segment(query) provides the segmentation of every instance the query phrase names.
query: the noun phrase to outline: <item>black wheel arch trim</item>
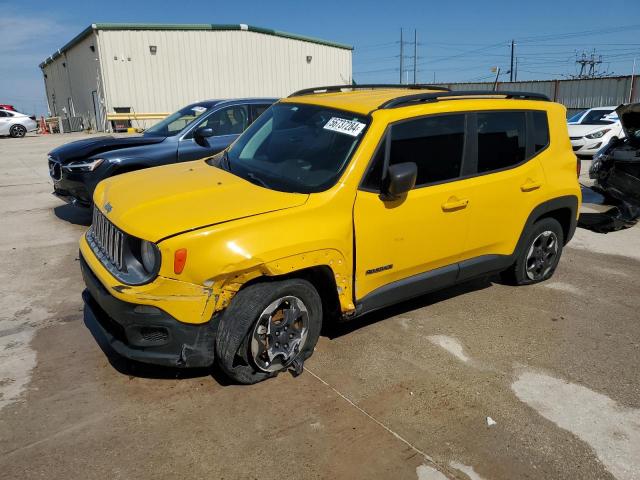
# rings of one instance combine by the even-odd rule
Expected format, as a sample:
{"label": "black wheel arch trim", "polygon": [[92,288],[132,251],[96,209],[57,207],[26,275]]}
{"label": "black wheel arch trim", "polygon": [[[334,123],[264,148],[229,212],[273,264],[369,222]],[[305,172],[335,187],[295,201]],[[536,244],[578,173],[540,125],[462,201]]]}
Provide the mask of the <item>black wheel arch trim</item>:
{"label": "black wheel arch trim", "polygon": [[526,221],[519,239],[512,256],[515,257],[525,248],[525,243],[527,238],[527,234],[530,230],[535,222],[552,212],[565,209],[570,210],[570,220],[566,230],[563,224],[563,232],[565,236],[562,243],[566,245],[574,235],[577,224],[577,217],[579,200],[577,196],[573,195],[567,195],[548,200],[540,204],[533,209]]}

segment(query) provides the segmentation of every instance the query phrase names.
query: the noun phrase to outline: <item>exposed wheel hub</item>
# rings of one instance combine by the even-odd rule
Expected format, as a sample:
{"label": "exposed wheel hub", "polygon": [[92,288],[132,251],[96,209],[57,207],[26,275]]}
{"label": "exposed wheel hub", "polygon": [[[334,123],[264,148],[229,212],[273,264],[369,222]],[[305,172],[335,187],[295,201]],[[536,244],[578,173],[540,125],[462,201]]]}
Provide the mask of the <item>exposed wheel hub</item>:
{"label": "exposed wheel hub", "polygon": [[256,366],[260,369],[267,372],[274,372],[289,366],[303,347],[306,340],[309,321],[309,316],[306,306],[298,297],[287,296],[278,299],[271,303],[260,315],[255,325],[251,339],[251,353]]}
{"label": "exposed wheel hub", "polygon": [[528,252],[526,260],[526,273],[529,279],[536,281],[545,277],[553,267],[558,253],[558,239],[556,234],[551,231],[544,231],[535,238]]}

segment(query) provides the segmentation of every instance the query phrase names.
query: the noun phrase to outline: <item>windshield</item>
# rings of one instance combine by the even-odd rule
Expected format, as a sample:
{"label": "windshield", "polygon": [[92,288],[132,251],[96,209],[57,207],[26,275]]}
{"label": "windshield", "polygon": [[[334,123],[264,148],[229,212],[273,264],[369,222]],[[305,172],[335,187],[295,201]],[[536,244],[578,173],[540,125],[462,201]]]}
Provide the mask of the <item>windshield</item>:
{"label": "windshield", "polygon": [[570,117],[567,121],[570,123],[574,123],[578,122],[585,112],[586,111],[582,110]]}
{"label": "windshield", "polygon": [[191,105],[180,110],[170,115],[145,131],[145,135],[160,136],[173,136],[177,134],[203,114],[208,111],[207,107],[200,105]]}
{"label": "windshield", "polygon": [[307,193],[323,191],[334,185],[353,153],[369,121],[367,117],[319,106],[287,103],[281,103],[273,106],[263,113],[231,147],[221,165],[234,174],[263,187],[281,191]]}
{"label": "windshield", "polygon": [[585,125],[608,125],[614,123],[617,119],[617,117],[613,118],[606,118],[614,112],[614,110],[591,110],[585,115],[580,124]]}

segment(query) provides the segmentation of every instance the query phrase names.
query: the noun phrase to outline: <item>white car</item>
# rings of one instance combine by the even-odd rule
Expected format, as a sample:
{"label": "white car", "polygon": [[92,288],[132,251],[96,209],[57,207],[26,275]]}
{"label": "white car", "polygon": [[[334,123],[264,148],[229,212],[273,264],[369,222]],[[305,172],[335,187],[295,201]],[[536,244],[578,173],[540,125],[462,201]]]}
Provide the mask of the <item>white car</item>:
{"label": "white car", "polygon": [[580,156],[592,156],[613,139],[622,138],[625,136],[621,123],[615,111],[617,107],[599,107],[580,112],[568,119],[568,129],[571,142],[574,152]]}
{"label": "white car", "polygon": [[25,136],[27,132],[36,131],[38,126],[34,118],[16,111],[12,111],[0,109],[0,136],[10,136],[16,138],[20,138]]}

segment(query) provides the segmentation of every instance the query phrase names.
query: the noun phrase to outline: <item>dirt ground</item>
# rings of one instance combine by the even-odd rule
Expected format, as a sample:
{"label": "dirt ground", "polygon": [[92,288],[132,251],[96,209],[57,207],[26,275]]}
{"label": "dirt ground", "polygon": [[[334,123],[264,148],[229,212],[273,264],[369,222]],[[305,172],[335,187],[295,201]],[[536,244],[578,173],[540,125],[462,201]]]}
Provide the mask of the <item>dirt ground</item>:
{"label": "dirt ground", "polygon": [[605,235],[579,230],[564,254],[554,279],[532,287],[510,287],[485,279],[434,294],[365,317],[322,337],[302,376],[293,379],[288,373],[256,386],[229,386],[216,371],[178,372],[130,365],[102,349],[83,320],[77,241],[89,220],[88,215],[65,205],[52,196],[45,155],[51,148],[83,135],[32,136],[22,139],[0,138],[0,282],[0,478],[114,479],[239,478],[405,479],[640,479],[640,227]]}

